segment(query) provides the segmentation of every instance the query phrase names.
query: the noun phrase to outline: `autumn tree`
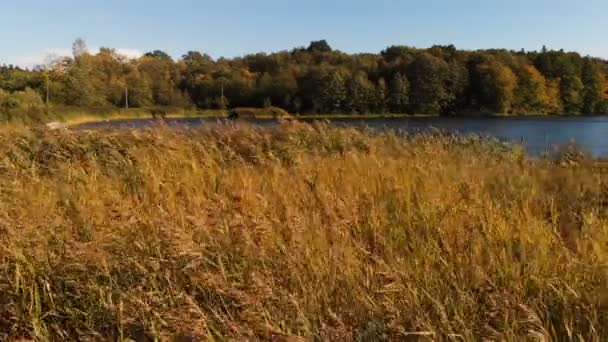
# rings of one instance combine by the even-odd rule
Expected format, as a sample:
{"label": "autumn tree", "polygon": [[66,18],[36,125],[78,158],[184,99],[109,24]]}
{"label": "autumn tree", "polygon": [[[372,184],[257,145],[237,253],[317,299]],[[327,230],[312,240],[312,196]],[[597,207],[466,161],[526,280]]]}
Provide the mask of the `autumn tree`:
{"label": "autumn tree", "polygon": [[143,77],[147,79],[152,93],[152,97],[155,104],[163,106],[177,106],[188,105],[188,100],[182,91],[178,87],[182,82],[183,75],[176,64],[169,55],[161,51],[157,50],[146,54],[139,60],[139,70]]}
{"label": "autumn tree", "polygon": [[482,84],[482,91],[481,98],[483,101],[483,106],[496,113],[510,113],[515,99],[515,90],[517,86],[517,78],[510,68],[496,61],[491,61],[477,66],[477,70]]}
{"label": "autumn tree", "polygon": [[523,114],[544,114],[550,111],[550,100],[545,77],[532,65],[526,63],[519,71],[519,75],[516,93],[517,112]]}
{"label": "autumn tree", "polygon": [[11,66],[0,66],[0,88],[8,93],[22,92],[29,88],[38,93],[46,103],[71,106],[138,107],[162,106],[212,108],[277,106],[294,113],[347,113],[386,112],[461,115],[472,112],[528,114],[599,114],[608,112],[608,64],[603,60],[580,56],[576,53],[544,49],[538,52],[512,51],[501,49],[470,51],[457,50],[453,45],[436,45],[425,50],[406,46],[391,46],[379,53],[348,54],[335,50],[324,40],[314,41],[307,47],[271,53],[255,53],[243,57],[214,59],[202,52],[188,51],[178,61],[162,50],[156,50],[134,59],[125,58],[112,48],[101,48],[98,54],[90,54],[83,39],[74,41],[72,57],[58,57],[41,67],[29,70]]}

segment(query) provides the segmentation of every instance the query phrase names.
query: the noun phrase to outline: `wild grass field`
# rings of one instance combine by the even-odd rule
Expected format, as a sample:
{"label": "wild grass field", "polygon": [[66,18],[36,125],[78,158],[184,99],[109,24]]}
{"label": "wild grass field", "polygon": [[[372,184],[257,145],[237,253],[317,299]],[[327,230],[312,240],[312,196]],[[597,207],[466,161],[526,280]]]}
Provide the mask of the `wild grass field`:
{"label": "wild grass field", "polygon": [[397,341],[562,340],[599,341],[608,335],[608,183],[588,159],[541,160],[528,158],[519,150],[481,139],[432,135],[401,137],[389,133],[371,134],[363,131],[289,123],[273,128],[256,128],[240,124],[179,130],[166,128],[83,132],[66,132],[7,127],[0,131],[0,340],[54,341],[75,340],[196,341]]}

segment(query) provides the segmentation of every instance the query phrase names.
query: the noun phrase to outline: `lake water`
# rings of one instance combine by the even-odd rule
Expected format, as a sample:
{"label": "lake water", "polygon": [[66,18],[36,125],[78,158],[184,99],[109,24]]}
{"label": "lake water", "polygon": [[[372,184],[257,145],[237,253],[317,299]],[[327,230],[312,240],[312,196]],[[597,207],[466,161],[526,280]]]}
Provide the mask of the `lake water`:
{"label": "lake water", "polygon": [[[493,118],[458,118],[436,117],[357,119],[339,119],[331,120],[331,125],[355,127],[368,127],[374,129],[385,129],[409,132],[417,132],[435,129],[458,134],[475,134],[491,136],[507,142],[523,143],[527,151],[533,155],[541,155],[546,151],[555,152],[559,147],[574,143],[590,153],[596,157],[608,157],[608,115],[600,117],[523,117],[509,118],[505,117]],[[117,128],[140,128],[152,126],[157,121],[151,120],[126,120],[113,122],[93,123],[78,126],[83,129],[93,129],[106,127]],[[167,119],[166,124],[173,126],[181,125],[194,126],[218,123],[219,119]],[[255,124],[266,126],[275,125],[277,121],[251,121]]]}

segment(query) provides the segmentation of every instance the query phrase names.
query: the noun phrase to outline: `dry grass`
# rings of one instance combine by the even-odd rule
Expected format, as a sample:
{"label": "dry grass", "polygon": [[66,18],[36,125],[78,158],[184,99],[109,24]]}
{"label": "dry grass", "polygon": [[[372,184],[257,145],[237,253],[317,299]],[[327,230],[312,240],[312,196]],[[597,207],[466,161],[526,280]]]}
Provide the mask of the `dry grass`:
{"label": "dry grass", "polygon": [[585,161],[565,167],[544,161],[526,159],[522,154],[473,139],[425,136],[402,138],[387,134],[370,135],[359,131],[291,124],[278,128],[255,129],[243,125],[175,131],[163,128],[137,131],[51,132],[13,128],[0,131],[0,340],[136,340],[140,341],[253,340],[288,341],[311,340],[345,341],[404,340],[599,340],[608,334],[608,205],[604,181]]}
{"label": "dry grass", "polygon": [[[106,113],[100,114],[92,114],[86,111],[79,111],[73,110],[65,112],[61,118],[57,121],[69,126],[76,126],[88,123],[102,122],[107,121],[138,120],[148,120],[152,118],[151,110],[133,108],[135,109],[123,110],[110,110]],[[219,118],[226,117],[226,112],[219,110],[195,111],[190,111],[182,109],[173,109],[171,108],[166,110],[166,113],[162,116],[165,118],[206,118],[204,117]]]}

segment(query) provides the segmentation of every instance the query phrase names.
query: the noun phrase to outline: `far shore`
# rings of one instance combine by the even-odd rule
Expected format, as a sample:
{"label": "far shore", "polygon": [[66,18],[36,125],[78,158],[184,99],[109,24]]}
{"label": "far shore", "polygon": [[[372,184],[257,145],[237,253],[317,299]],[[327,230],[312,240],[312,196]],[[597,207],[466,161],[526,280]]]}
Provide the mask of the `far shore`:
{"label": "far shore", "polygon": [[[49,128],[57,126],[68,127],[76,126],[84,124],[120,121],[143,120],[148,120],[156,118],[171,119],[194,119],[198,118],[219,119],[224,119],[229,117],[229,112],[220,110],[190,111],[172,112],[155,117],[145,110],[139,111],[117,111],[113,113],[105,115],[97,115],[85,113],[81,115],[70,115],[48,123]],[[414,118],[450,117],[459,118],[559,118],[576,117],[572,116],[523,115],[494,114],[490,115],[473,115],[445,116],[430,114],[403,114],[385,113],[383,114],[293,114],[281,119],[294,120],[327,120],[338,119],[342,120],[346,119],[351,120],[387,119]],[[259,115],[251,118],[258,120],[271,120],[278,118],[268,115]]]}
{"label": "far shore", "polygon": [[[137,112],[118,112],[103,116],[86,114],[81,116],[73,116],[59,120],[58,122],[66,126],[75,126],[83,124],[101,122],[133,120],[146,120],[155,118],[149,112],[143,111],[139,111]],[[194,118],[223,118],[228,116],[225,114],[220,114],[216,111],[185,111],[180,113],[169,113],[161,117],[164,118],[179,119]]]}
{"label": "far shore", "polygon": [[[140,112],[118,112],[107,115],[95,115],[85,114],[81,116],[73,116],[56,121],[52,124],[60,124],[66,126],[76,126],[90,123],[135,120],[147,120],[156,118],[144,110]],[[292,115],[283,119],[308,120],[351,119],[356,120],[388,118],[402,118],[425,117],[439,117],[438,115],[418,114],[306,114],[302,115]],[[198,118],[221,119],[228,118],[228,112],[214,111],[185,111],[181,113],[170,113],[158,117],[166,119],[181,119]],[[255,116],[255,119],[265,120],[270,119],[276,119],[274,116]]]}

